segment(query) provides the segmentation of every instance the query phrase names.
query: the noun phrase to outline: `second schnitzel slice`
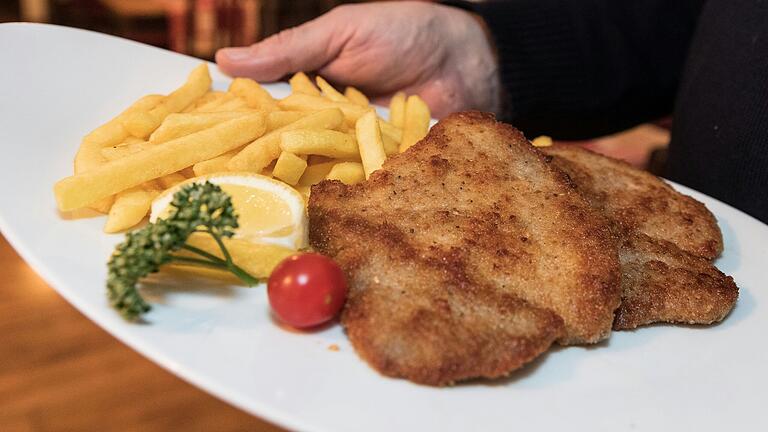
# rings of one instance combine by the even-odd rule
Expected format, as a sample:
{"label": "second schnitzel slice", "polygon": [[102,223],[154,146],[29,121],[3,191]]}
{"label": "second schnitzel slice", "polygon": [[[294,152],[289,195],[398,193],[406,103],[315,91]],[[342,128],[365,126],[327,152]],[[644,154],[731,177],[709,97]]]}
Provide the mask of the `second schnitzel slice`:
{"label": "second schnitzel slice", "polygon": [[616,313],[614,330],[631,329],[643,325],[659,322],[694,324],[709,324],[722,320],[734,306],[738,297],[738,288],[731,277],[720,272],[711,262],[723,249],[722,237],[715,218],[701,202],[680,193],[654,175],[637,169],[624,162],[594,153],[573,145],[556,145],[540,149],[551,158],[552,164],[566,173],[589,202],[602,211],[612,221],[615,232],[620,239],[620,259],[622,271],[622,303]]}
{"label": "second schnitzel slice", "polygon": [[494,377],[509,373],[545,350],[554,340],[564,343],[591,343],[607,338],[620,297],[617,245],[605,218],[580,196],[562,173],[552,168],[515,128],[496,122],[491,115],[459,112],[439,122],[421,142],[389,160],[366,182],[349,187],[333,180],[313,186],[309,201],[310,241],[317,250],[334,258],[343,268],[350,282],[350,295],[341,319],[357,352],[381,373],[431,384],[444,384],[472,377]]}
{"label": "second schnitzel slice", "polygon": [[711,260],[719,256],[723,249],[722,236],[714,216],[702,203],[686,195],[680,193],[651,173],[634,168],[626,162],[607,157],[573,145],[559,144],[540,149],[554,159],[553,163],[567,174],[583,193],[589,202],[606,214],[621,233],[642,233],[652,238],[670,241],[686,252]]}
{"label": "second schnitzel slice", "polygon": [[711,324],[722,320],[732,309],[738,299],[738,288],[731,277],[724,274],[704,258],[685,252],[669,242],[652,238],[643,234],[636,233],[625,237],[620,249],[620,258],[622,265],[622,303],[616,314],[614,330],[631,329],[643,325],[660,322],[691,324]]}

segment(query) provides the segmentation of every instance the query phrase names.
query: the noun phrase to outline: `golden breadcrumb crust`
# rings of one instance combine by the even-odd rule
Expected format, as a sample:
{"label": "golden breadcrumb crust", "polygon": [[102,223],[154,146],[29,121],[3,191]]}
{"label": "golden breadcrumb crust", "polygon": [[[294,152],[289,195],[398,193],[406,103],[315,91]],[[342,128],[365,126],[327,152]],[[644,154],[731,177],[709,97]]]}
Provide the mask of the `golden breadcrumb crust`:
{"label": "golden breadcrumb crust", "polygon": [[496,122],[492,115],[470,112],[451,115],[434,126],[426,138],[402,154],[392,157],[364,183],[349,187],[337,181],[325,181],[313,186],[309,201],[310,241],[317,250],[334,258],[344,269],[350,285],[350,295],[341,319],[357,352],[381,373],[437,386],[475,377],[502,377],[539,355],[553,343],[592,343],[608,337],[620,297],[618,245],[606,218],[587,203],[563,174],[549,165],[516,128]]}
{"label": "golden breadcrumb crust", "polygon": [[616,313],[614,329],[631,329],[642,325],[660,322],[695,324],[709,324],[722,320],[734,306],[738,297],[738,288],[731,277],[725,275],[712,265],[710,260],[719,255],[723,249],[722,236],[715,219],[702,203],[676,191],[656,176],[634,168],[624,162],[602,156],[576,146],[556,145],[541,150],[552,158],[552,164],[567,173],[587,200],[613,221],[614,231],[621,240],[619,253],[622,272],[622,303]]}

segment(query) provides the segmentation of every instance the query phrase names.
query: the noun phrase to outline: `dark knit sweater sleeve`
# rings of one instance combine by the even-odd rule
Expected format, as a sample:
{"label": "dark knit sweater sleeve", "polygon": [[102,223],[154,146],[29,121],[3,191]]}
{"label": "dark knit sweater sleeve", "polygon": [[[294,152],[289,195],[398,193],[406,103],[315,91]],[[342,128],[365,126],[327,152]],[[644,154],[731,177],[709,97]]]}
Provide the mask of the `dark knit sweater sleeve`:
{"label": "dark knit sweater sleeve", "polygon": [[703,1],[699,0],[493,0],[473,4],[472,9],[483,17],[495,42],[504,94],[504,118],[531,136],[546,134],[563,139],[582,139],[621,130],[636,124],[670,114],[689,45]]}

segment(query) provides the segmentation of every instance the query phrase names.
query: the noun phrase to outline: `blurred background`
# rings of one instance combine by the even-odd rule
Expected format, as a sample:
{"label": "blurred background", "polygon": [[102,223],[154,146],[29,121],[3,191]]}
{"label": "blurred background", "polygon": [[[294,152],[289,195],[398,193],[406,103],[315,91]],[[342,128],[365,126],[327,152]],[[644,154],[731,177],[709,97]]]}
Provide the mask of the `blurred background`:
{"label": "blurred background", "polygon": [[[0,431],[77,431],[81,430],[118,431],[278,431],[282,430],[236,409],[189,385],[130,350],[84,317],[46,285],[18,256],[0,235],[0,262],[5,273],[0,282]],[[83,28],[127,38],[209,60],[218,48],[233,45],[248,45],[282,30],[314,18],[344,2],[336,0],[1,0],[0,5],[0,23],[17,21],[40,22]],[[621,133],[576,144],[626,160],[634,165],[658,173],[662,170],[670,120],[654,124],[644,124]]]}
{"label": "blurred background", "polygon": [[344,2],[334,0],[98,0],[3,0],[0,21],[17,21],[42,22],[87,29],[115,35],[210,60],[218,47],[234,45],[248,45],[281,30],[301,23],[319,15]]}

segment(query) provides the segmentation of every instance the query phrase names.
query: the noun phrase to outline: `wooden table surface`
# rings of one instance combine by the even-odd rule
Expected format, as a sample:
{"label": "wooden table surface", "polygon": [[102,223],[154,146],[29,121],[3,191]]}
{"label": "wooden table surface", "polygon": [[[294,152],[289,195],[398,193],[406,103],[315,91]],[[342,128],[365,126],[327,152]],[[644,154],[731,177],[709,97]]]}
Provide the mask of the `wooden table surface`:
{"label": "wooden table surface", "polygon": [[16,253],[0,234],[0,432],[29,431],[261,431],[274,432],[283,430],[228,405],[183,381],[131,350],[79,313],[43,281]]}

